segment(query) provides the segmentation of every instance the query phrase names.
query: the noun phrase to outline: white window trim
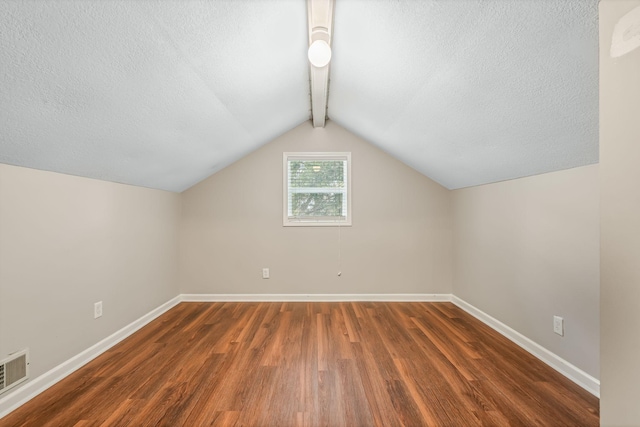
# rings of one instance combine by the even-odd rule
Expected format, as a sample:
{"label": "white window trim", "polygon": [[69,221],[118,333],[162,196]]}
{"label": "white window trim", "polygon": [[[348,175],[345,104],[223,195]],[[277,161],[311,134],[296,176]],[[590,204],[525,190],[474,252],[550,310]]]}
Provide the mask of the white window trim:
{"label": "white window trim", "polygon": [[[351,156],[351,152],[283,152],[283,226],[299,226],[314,227],[331,226],[336,227],[352,225],[352,213]],[[345,219],[340,220],[324,218],[310,219],[292,219],[288,217],[288,160],[347,160],[347,168],[346,175],[347,180],[346,193],[347,215]]]}

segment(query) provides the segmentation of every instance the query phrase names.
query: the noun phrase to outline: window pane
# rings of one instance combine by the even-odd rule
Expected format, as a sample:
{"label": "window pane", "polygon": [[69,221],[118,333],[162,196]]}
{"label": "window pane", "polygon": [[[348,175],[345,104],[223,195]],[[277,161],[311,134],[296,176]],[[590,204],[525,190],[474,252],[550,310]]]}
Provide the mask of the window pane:
{"label": "window pane", "polygon": [[344,216],[343,211],[343,193],[293,193],[291,196],[291,211],[290,215],[293,217],[312,217],[316,216],[327,217],[340,217]]}
{"label": "window pane", "polygon": [[339,160],[291,160],[289,163],[289,186],[292,188],[344,188],[345,184],[344,179],[345,161]]}
{"label": "window pane", "polygon": [[351,225],[350,188],[349,173],[351,153],[332,152],[318,153],[283,153],[284,171],[283,226],[322,226]]}

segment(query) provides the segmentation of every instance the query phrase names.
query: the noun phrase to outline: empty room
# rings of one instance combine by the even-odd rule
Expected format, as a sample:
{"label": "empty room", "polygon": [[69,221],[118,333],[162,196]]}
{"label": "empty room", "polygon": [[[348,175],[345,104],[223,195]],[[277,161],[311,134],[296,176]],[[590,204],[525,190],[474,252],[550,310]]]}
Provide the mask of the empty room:
{"label": "empty room", "polygon": [[637,184],[640,180],[640,0],[130,0],[0,0],[0,426],[640,426],[640,199]]}

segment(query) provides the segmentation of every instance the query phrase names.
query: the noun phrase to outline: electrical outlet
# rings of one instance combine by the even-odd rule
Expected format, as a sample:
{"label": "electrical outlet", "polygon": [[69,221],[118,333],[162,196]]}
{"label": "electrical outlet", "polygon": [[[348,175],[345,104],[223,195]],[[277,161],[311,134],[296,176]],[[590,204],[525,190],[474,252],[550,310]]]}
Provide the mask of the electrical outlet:
{"label": "electrical outlet", "polygon": [[553,324],[554,332],[560,336],[564,336],[564,327],[563,322],[564,324],[564,320],[562,317],[558,316],[554,316],[553,320]]}
{"label": "electrical outlet", "polygon": [[263,268],[262,271],[262,278],[265,279],[269,279],[270,277],[270,273],[269,268]]}
{"label": "electrical outlet", "polygon": [[94,303],[94,319],[101,317],[103,313],[103,310],[102,301],[101,301]]}

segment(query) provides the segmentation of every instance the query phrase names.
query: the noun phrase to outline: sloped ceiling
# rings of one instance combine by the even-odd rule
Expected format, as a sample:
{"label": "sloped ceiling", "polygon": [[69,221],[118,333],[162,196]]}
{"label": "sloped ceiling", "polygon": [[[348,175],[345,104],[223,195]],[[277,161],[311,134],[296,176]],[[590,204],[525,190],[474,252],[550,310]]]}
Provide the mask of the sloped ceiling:
{"label": "sloped ceiling", "polygon": [[334,50],[328,111],[330,118],[450,189],[472,186],[590,164],[598,162],[598,37],[596,0],[552,0],[396,1],[336,0]]}
{"label": "sloped ceiling", "polygon": [[0,1],[0,162],[173,191],[184,190],[265,143],[309,118],[306,12],[305,2],[261,0],[257,1],[42,1]]}
{"label": "sloped ceiling", "polygon": [[[0,1],[0,162],[173,191],[183,190],[310,118],[305,0],[207,1]],[[598,162],[598,65],[597,0],[405,0],[336,0],[328,117],[450,189],[499,181]]]}

